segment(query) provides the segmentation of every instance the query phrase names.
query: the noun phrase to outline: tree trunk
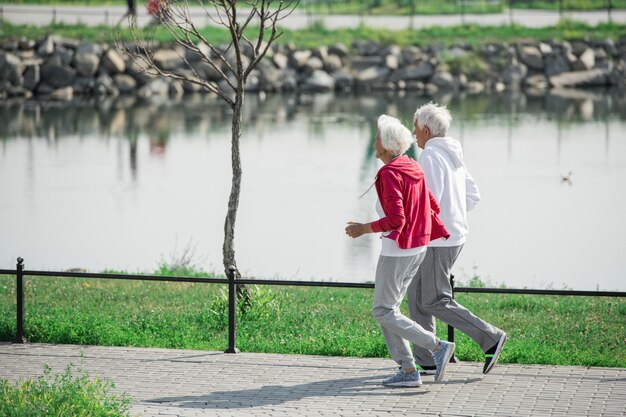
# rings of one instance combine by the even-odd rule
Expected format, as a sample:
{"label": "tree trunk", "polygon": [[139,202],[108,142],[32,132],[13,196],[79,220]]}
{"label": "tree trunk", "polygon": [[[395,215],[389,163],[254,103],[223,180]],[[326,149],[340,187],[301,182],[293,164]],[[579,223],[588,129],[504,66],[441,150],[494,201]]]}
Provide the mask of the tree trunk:
{"label": "tree trunk", "polygon": [[240,144],[242,117],[242,110],[244,98],[244,93],[242,89],[236,92],[235,102],[233,107],[232,124],[231,151],[232,181],[227,213],[224,228],[223,261],[226,275],[229,277],[234,273],[236,278],[240,278],[235,257],[234,234],[237,213],[239,202],[242,172],[240,153]]}

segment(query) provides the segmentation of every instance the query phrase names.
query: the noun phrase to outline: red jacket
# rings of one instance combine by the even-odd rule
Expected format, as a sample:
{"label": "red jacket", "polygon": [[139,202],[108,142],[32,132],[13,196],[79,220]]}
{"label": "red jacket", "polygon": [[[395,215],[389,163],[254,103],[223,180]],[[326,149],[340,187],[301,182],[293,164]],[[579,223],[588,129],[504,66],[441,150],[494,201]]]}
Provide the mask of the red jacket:
{"label": "red jacket", "polygon": [[417,162],[403,154],[381,168],[378,172],[375,183],[379,199],[386,217],[380,219],[371,223],[372,231],[377,232],[393,231],[386,237],[395,241],[401,249],[414,248],[427,245],[430,241],[443,237],[447,239],[450,235],[439,217],[440,207],[431,192],[427,188],[422,169]]}

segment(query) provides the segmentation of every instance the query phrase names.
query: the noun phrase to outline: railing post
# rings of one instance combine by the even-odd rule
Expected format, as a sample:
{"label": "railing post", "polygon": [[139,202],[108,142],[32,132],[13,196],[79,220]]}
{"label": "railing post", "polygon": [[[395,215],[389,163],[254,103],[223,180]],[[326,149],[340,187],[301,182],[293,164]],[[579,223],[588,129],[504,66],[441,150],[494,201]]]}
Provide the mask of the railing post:
{"label": "railing post", "polygon": [[[455,339],[454,329],[455,328],[450,325],[448,325],[448,341],[454,343]],[[453,300],[454,298],[454,276],[455,275],[451,274],[449,279],[451,288],[451,293]],[[456,357],[453,355],[450,361],[451,362],[456,363]]]}
{"label": "railing post", "polygon": [[24,332],[24,298],[23,275],[23,258],[19,257],[17,258],[16,273],[16,295],[17,315],[16,332],[16,343],[25,343]]}
{"label": "railing post", "polygon": [[237,305],[236,288],[236,283],[235,278],[238,273],[236,267],[230,265],[228,276],[228,314],[229,318],[228,333],[228,340],[229,338],[228,348],[224,353],[239,353],[239,351],[236,347],[236,309]]}

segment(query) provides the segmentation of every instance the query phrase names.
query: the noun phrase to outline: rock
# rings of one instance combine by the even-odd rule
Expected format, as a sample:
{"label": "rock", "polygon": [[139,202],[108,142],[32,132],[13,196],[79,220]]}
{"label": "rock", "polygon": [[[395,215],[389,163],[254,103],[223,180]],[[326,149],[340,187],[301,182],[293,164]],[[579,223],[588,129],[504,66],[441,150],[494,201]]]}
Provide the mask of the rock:
{"label": "rock", "polygon": [[43,56],[47,56],[51,55],[54,51],[54,43],[51,37],[49,36],[42,40],[37,48],[37,51],[38,55]]}
{"label": "rock", "polygon": [[403,48],[401,53],[403,62],[407,64],[412,64],[416,63],[421,60],[422,60],[425,55],[421,49],[414,45]]}
{"label": "rock", "polygon": [[154,62],[157,67],[165,71],[171,71],[184,66],[184,61],[176,50],[172,49],[161,49],[154,53]]}
{"label": "rock", "polygon": [[31,91],[35,90],[41,79],[40,70],[40,65],[32,65],[27,67],[26,71],[24,73],[24,87]]}
{"label": "rock", "polygon": [[276,67],[280,69],[286,69],[289,63],[289,58],[285,55],[281,53],[275,53],[273,57],[272,56],[272,61]]}
{"label": "rock", "polygon": [[526,78],[524,81],[524,85],[529,88],[540,90],[546,90],[549,86],[548,78],[543,74],[536,74]]}
{"label": "rock", "polygon": [[94,79],[92,77],[78,76],[75,80],[72,85],[74,95],[85,95],[90,94],[94,91],[95,83]]}
{"label": "rock", "polygon": [[178,98],[183,96],[184,95],[184,91],[183,82],[182,80],[172,79],[174,80],[170,80],[169,85],[168,93],[171,97]]}
{"label": "rock", "polygon": [[113,78],[115,84],[117,88],[121,94],[127,94],[133,92],[137,87],[137,82],[132,76],[125,74],[116,74]]}
{"label": "rock", "polygon": [[96,54],[84,52],[80,52],[75,54],[72,64],[77,71],[79,75],[88,77],[92,77],[97,72],[100,62],[100,58]]}
{"label": "rock", "polygon": [[50,94],[54,91],[54,87],[44,82],[40,82],[36,88],[35,92],[39,95],[42,95],[46,96]]}
{"label": "rock", "polygon": [[526,76],[528,72],[528,70],[526,66],[522,64],[512,64],[501,73],[503,83],[510,87],[515,89],[520,87],[522,82]]}
{"label": "rock", "polygon": [[50,97],[49,98],[53,100],[65,101],[69,101],[73,99],[73,89],[71,86],[67,86],[57,89],[56,89],[50,93]]}
{"label": "rock", "polygon": [[353,91],[355,84],[354,76],[353,78],[352,74],[346,71],[339,70],[331,74],[335,81],[335,88],[342,91]]}
{"label": "rock", "polygon": [[331,76],[325,72],[321,70],[315,70],[302,84],[300,88],[305,91],[332,91],[335,87],[335,79]]}
{"label": "rock", "polygon": [[101,61],[101,66],[108,74],[112,75],[125,72],[126,66],[125,62],[121,54],[115,49],[111,48],[103,54]]}
{"label": "rock", "polygon": [[100,45],[84,41],[80,43],[76,49],[76,54],[93,54],[98,56],[99,57],[103,54],[103,49]]}
{"label": "rock", "polygon": [[589,70],[594,68],[596,63],[596,59],[594,50],[590,48],[587,48],[579,57],[579,61],[582,66],[581,70]]}
{"label": "rock", "polygon": [[279,86],[280,90],[285,91],[294,91],[298,85],[297,81],[296,72],[293,68],[287,68],[282,70],[280,74],[280,81]]}
{"label": "rock", "polygon": [[456,46],[455,46],[450,49],[446,50],[444,53],[444,55],[451,59],[455,59],[462,58],[468,55],[468,51],[460,47]]}
{"label": "rock", "polygon": [[373,66],[361,71],[353,71],[354,80],[360,83],[372,83],[379,82],[386,78],[390,72],[388,68],[376,66]]}
{"label": "rock", "polygon": [[596,64],[596,66],[598,62],[603,62],[607,60],[609,56],[605,50],[606,49],[601,48],[598,48],[594,49],[594,52]]}
{"label": "rock", "polygon": [[97,77],[94,84],[94,91],[99,95],[117,95],[117,89],[113,80],[108,74],[104,73]]}
{"label": "rock", "polygon": [[431,63],[427,62],[422,62],[418,64],[406,66],[397,70],[392,73],[390,77],[390,81],[395,82],[402,80],[404,81],[415,80],[423,81],[431,77],[434,73],[434,67]]}
{"label": "rock", "polygon": [[425,86],[425,90],[426,94],[431,95],[431,96],[437,94],[439,90],[438,86],[432,83],[426,83]]}
{"label": "rock", "polygon": [[329,55],[324,62],[324,70],[330,74],[339,70],[343,67],[343,63],[341,59],[342,58],[335,54],[329,54]]}
{"label": "rock", "polygon": [[312,50],[312,56],[318,58],[323,62],[326,60],[329,54],[328,49],[326,46],[319,46],[321,47],[317,47]]}
{"label": "rock", "polygon": [[385,66],[389,69],[391,70],[395,70],[399,68],[399,61],[398,56],[390,54],[385,56]]}
{"label": "rock", "polygon": [[352,47],[354,51],[355,51],[357,55],[368,56],[372,56],[379,55],[380,45],[373,41],[368,40],[368,41],[357,40],[352,43]]}
{"label": "rock", "polygon": [[485,86],[483,83],[475,81],[471,81],[466,85],[465,90],[466,91],[473,94],[477,94],[481,93],[485,91]]}
{"label": "rock", "polygon": [[550,85],[557,88],[570,87],[605,86],[609,84],[609,73],[607,70],[597,69],[591,69],[593,70],[568,72],[553,76],[549,78]]}
{"label": "rock", "polygon": [[439,90],[450,90],[454,88],[454,77],[448,72],[436,72],[430,79],[429,83],[431,83],[437,86]]}
{"label": "rock", "polygon": [[570,66],[569,61],[560,54],[556,53],[553,53],[545,57],[545,73],[548,77],[560,74],[560,73],[567,72],[571,70]]}
{"label": "rock", "polygon": [[380,56],[364,56],[358,55],[360,56],[354,56],[349,58],[349,66],[353,69],[359,71],[364,70],[371,67],[380,66],[384,65],[384,57]]}
{"label": "rock", "polygon": [[157,78],[150,81],[139,89],[139,93],[141,97],[162,96],[167,96],[169,93],[169,86],[167,82],[162,78]]}
{"label": "rock", "polygon": [[347,46],[341,43],[337,43],[329,47],[328,50],[329,55],[332,54],[339,56],[341,58],[347,57],[350,53],[350,52]]}
{"label": "rock", "polygon": [[552,46],[544,42],[540,42],[538,46],[539,50],[544,58],[548,55],[550,55],[553,51]]}
{"label": "rock", "polygon": [[22,86],[24,82],[23,75],[25,68],[23,63],[19,57],[12,53],[0,51],[0,79],[5,79],[11,82],[15,86]]}
{"label": "rock", "polygon": [[321,70],[324,66],[322,60],[316,56],[312,56],[312,57],[308,59],[302,68],[303,72],[310,73],[317,70]]}
{"label": "rock", "polygon": [[57,56],[60,58],[61,62],[64,66],[68,66],[71,65],[74,55],[74,51],[66,48],[62,46],[57,46],[54,51],[53,56]]}
{"label": "rock", "polygon": [[541,52],[538,47],[533,45],[529,46],[520,46],[518,49],[518,54],[520,61],[528,67],[539,70],[544,70],[544,65],[543,56]]}
{"label": "rock", "polygon": [[71,85],[76,77],[77,71],[71,67],[63,65],[59,56],[54,56],[41,67],[41,78],[42,80],[56,89]]}
{"label": "rock", "polygon": [[309,50],[298,50],[293,53],[291,59],[292,57],[293,66],[297,69],[301,69],[311,57],[313,53]]}
{"label": "rock", "polygon": [[580,57],[588,48],[587,43],[583,41],[574,41],[572,42],[571,43],[571,50],[573,54],[577,57]]}
{"label": "rock", "polygon": [[21,37],[18,43],[18,48],[21,50],[30,50],[28,51],[35,49],[36,45],[36,43],[34,40],[26,38],[27,37]]}

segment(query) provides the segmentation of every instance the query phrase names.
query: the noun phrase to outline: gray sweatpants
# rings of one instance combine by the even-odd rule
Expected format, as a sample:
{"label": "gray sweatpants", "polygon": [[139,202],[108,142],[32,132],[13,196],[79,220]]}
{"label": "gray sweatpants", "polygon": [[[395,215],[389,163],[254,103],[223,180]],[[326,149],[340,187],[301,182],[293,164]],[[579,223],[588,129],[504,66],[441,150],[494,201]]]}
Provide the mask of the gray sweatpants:
{"label": "gray sweatpants", "polygon": [[[408,289],[409,310],[412,319],[429,332],[436,332],[436,318],[450,325],[471,337],[485,352],[497,343],[502,333],[501,330],[480,319],[452,298],[452,291],[449,280],[451,268],[461,251],[463,245],[453,247],[429,247],[424,259]],[[434,366],[431,352],[414,344],[413,353],[418,364],[424,366]]]}
{"label": "gray sweatpants", "polygon": [[415,368],[415,361],[411,351],[410,342],[421,348],[430,355],[436,349],[438,341],[435,335],[401,313],[400,306],[405,294],[425,255],[423,253],[417,256],[401,257],[394,257],[380,256],[378,262],[376,271],[374,297],[372,312],[374,319],[380,324],[385,341],[392,359],[398,363],[403,369]]}

